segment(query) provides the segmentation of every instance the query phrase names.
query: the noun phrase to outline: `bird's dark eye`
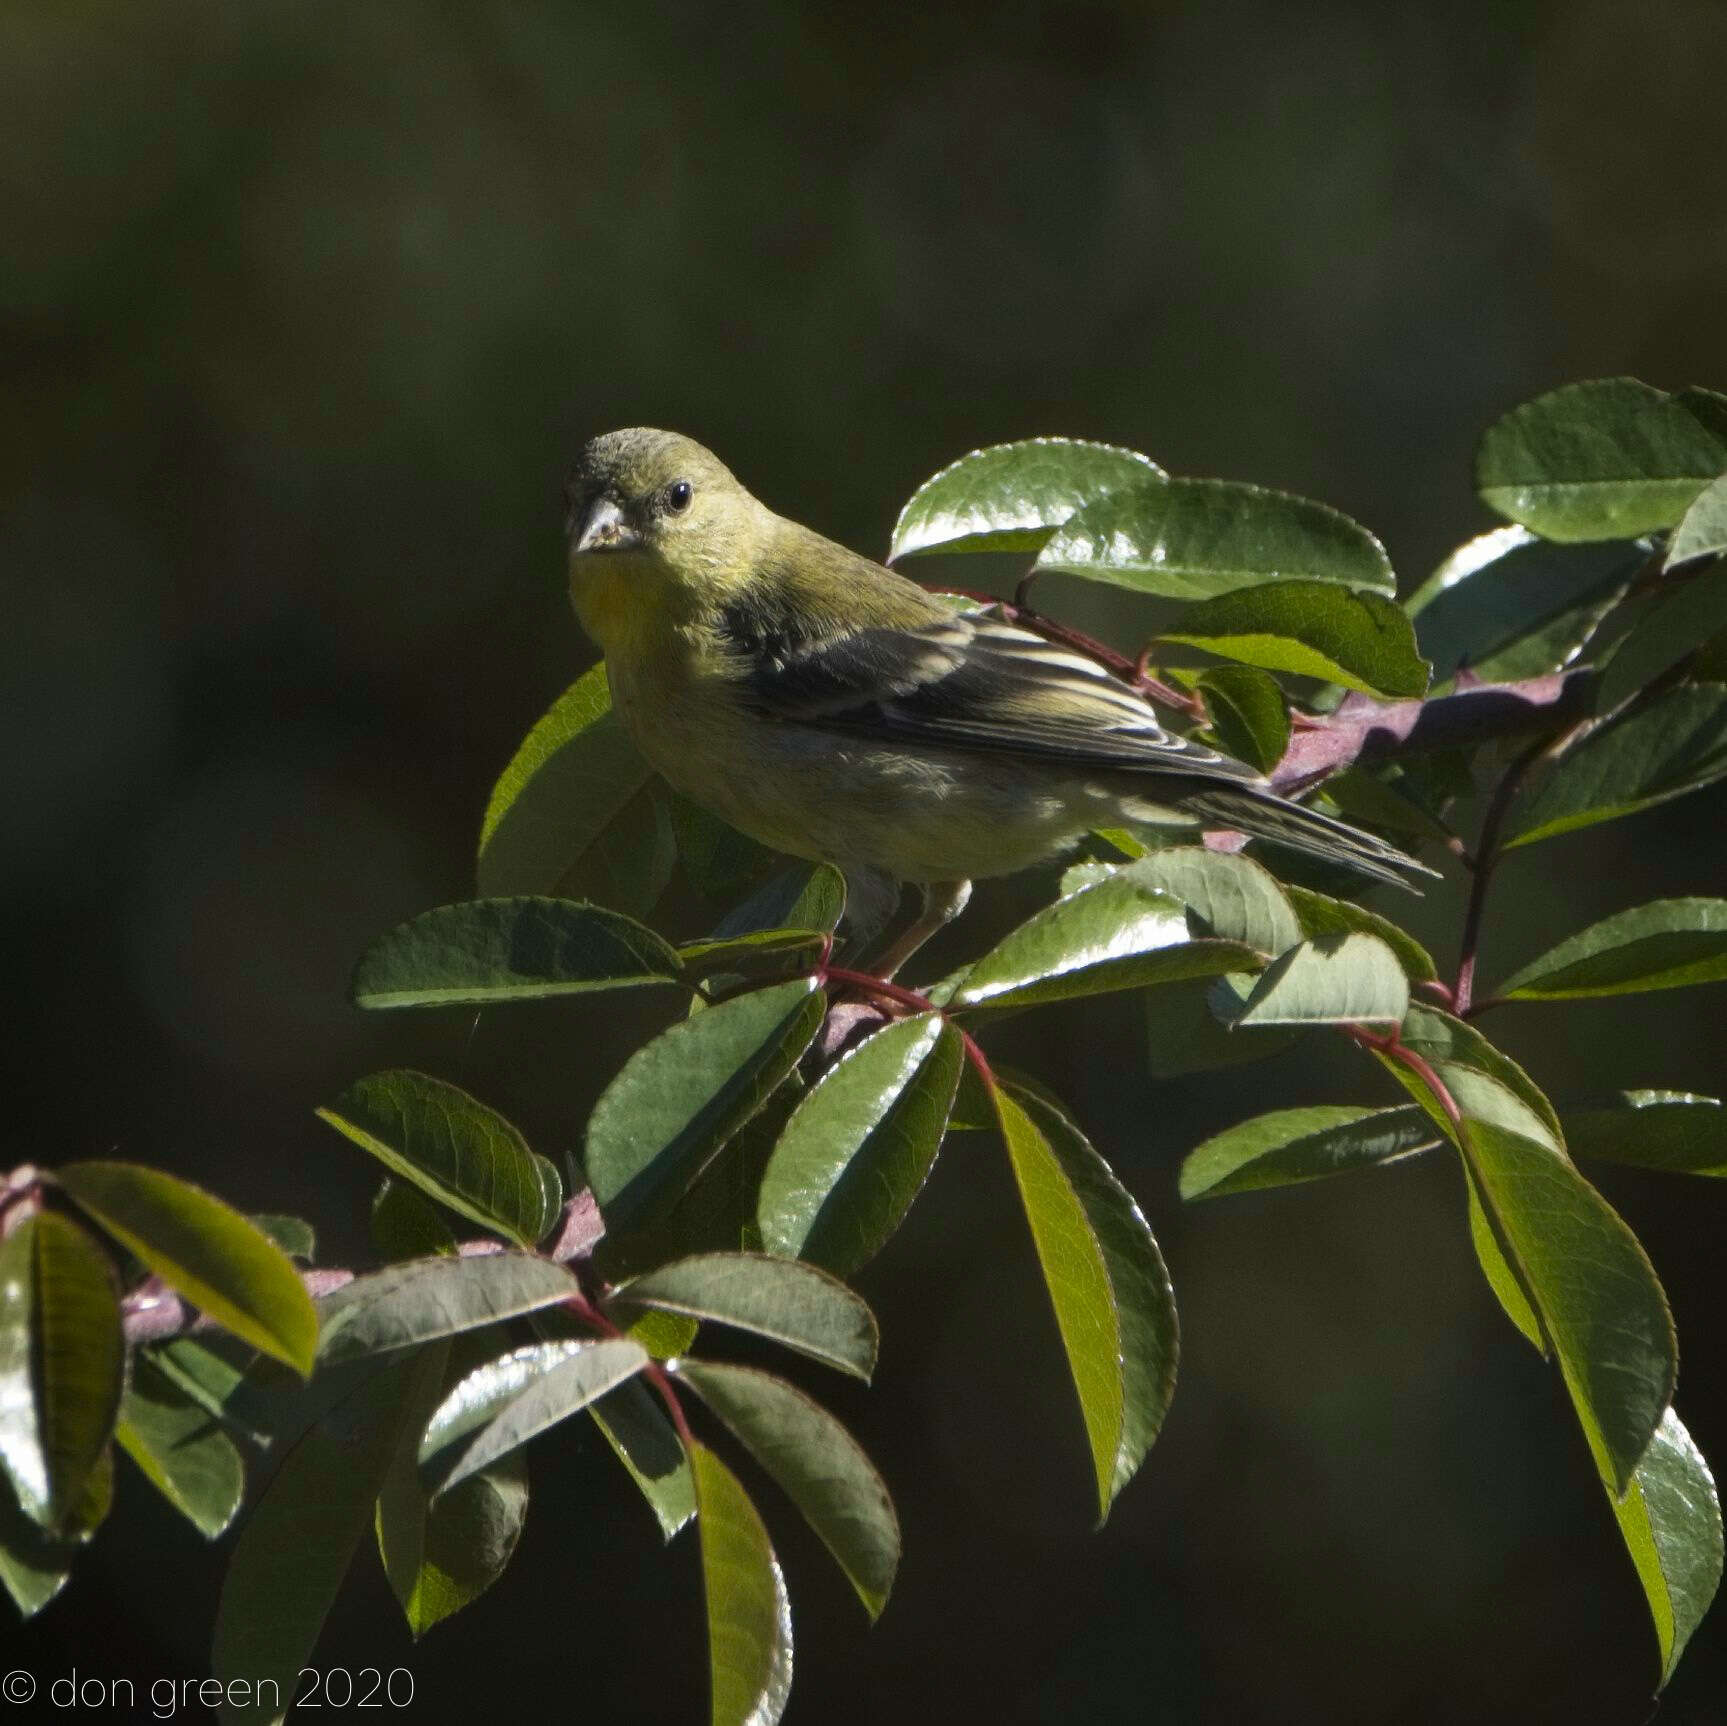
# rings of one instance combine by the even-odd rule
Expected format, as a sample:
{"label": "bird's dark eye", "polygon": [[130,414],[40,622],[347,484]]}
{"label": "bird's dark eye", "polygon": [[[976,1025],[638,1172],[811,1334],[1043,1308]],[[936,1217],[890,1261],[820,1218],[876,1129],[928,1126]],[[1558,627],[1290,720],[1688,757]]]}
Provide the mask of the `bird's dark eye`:
{"label": "bird's dark eye", "polygon": [[670,485],[665,493],[667,509],[673,513],[680,513],[686,509],[692,501],[693,489],[689,481],[681,480]]}

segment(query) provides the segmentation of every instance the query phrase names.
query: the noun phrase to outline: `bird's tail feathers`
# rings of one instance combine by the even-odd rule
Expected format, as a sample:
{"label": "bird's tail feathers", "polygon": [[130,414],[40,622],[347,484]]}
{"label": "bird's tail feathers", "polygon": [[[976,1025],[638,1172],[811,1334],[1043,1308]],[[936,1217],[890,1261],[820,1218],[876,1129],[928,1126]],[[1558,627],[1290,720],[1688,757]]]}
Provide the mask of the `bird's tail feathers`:
{"label": "bird's tail feathers", "polygon": [[1189,795],[1182,800],[1183,811],[1210,825],[1227,827],[1310,856],[1342,865],[1381,882],[1420,892],[1405,876],[1412,873],[1435,876],[1439,873],[1380,838],[1331,816],[1260,789],[1243,786]]}

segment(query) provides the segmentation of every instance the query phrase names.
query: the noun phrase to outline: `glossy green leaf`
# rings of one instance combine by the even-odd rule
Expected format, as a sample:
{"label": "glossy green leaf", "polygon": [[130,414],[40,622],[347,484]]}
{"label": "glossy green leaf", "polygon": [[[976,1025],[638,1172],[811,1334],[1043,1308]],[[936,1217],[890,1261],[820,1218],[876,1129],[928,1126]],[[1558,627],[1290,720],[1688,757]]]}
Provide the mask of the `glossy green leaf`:
{"label": "glossy green leaf", "polygon": [[134,1361],[131,1381],[121,1406],[116,1440],[153,1486],[209,1540],[222,1535],[238,1512],[244,1492],[244,1465],[236,1445],[205,1408],[185,1393],[150,1358],[141,1356]]}
{"label": "glossy green leaf", "polygon": [[694,1483],[682,1444],[657,1400],[638,1379],[632,1379],[595,1401],[587,1412],[643,1495],[658,1522],[664,1540],[669,1542],[695,1515]]}
{"label": "glossy green leaf", "polygon": [[270,1436],[259,1422],[252,1418],[254,1411],[247,1406],[248,1387],[246,1375],[240,1366],[197,1339],[184,1336],[141,1350],[136,1358],[148,1358],[174,1387],[223,1426],[257,1444],[267,1444]]}
{"label": "glossy green leaf", "polygon": [[1664,1687],[1718,1590],[1724,1565],[1721,1511],[1714,1481],[1704,1458],[1673,1410],[1668,1408],[1623,1497],[1607,1494],[1649,1603],[1658,1638]]}
{"label": "glossy green leaf", "polygon": [[423,1478],[437,1494],[449,1491],[629,1379],[648,1364],[649,1357],[639,1344],[622,1337],[588,1342],[572,1341],[537,1343],[518,1348],[466,1375],[439,1403],[427,1423],[418,1451]]}
{"label": "glossy green leaf", "polygon": [[323,1330],[318,1351],[322,1362],[334,1362],[429,1342],[557,1304],[581,1293],[576,1278],[563,1266],[519,1252],[458,1257],[442,1256],[409,1260],[357,1278],[320,1302]]}
{"label": "glossy green leaf", "polygon": [[1160,1249],[1138,1205],[1064,1110],[1049,1100],[1016,1084],[1012,1096],[1039,1133],[1081,1209],[1104,1264],[1118,1337],[1116,1362],[1122,1389],[1122,1426],[1108,1483],[1098,1474],[1102,1515],[1137,1471],[1159,1432],[1173,1396],[1179,1355],[1179,1328],[1172,1284]]}
{"label": "glossy green leaf", "polygon": [[1046,541],[1036,565],[1163,596],[1200,600],[1241,588],[1268,583],[1320,581],[1393,595],[1396,582],[1382,545],[1365,528],[1326,505],[1253,485],[1218,480],[1178,479],[1110,493],[1082,508]]}
{"label": "glossy green leaf", "polygon": [[411,1430],[442,1375],[443,1344],[396,1360],[364,1378],[291,1448],[240,1532],[222,1593],[212,1653],[212,1671],[234,1698],[248,1697],[249,1706],[230,1699],[224,1717],[243,1722],[278,1722],[284,1717],[358,1545],[372,1521],[374,1504],[403,1431]]}
{"label": "glossy green leaf", "polygon": [[712,938],[679,944],[678,955],[690,975],[705,977],[713,973],[743,973],[765,960],[784,960],[780,969],[790,969],[795,955],[795,963],[808,967],[828,939],[825,931],[790,927],[759,930],[727,939]]}
{"label": "glossy green leaf", "polygon": [[715,1154],[781,1083],[814,1037],[825,1015],[825,997],[811,979],[801,979],[739,996],[676,1025],[637,1051],[603,1093],[589,1121],[584,1166],[610,1232],[617,1234],[642,1226],[667,1210]]}
{"label": "glossy green leaf", "polygon": [[563,899],[517,896],[472,901],[438,908],[406,922],[376,942],[361,960],[352,983],[352,997],[361,1008],[385,1008],[516,1001],[623,987],[677,983],[682,967],[676,952],[651,930],[616,911]]}
{"label": "glossy green leaf", "polygon": [[1244,1003],[1237,1021],[1240,1026],[1333,1023],[1400,1024],[1409,1006],[1409,981],[1396,955],[1384,941],[1369,933],[1352,932],[1309,939],[1286,951],[1265,970]]}
{"label": "glossy green leaf", "polygon": [[453,1085],[409,1069],[391,1069],[369,1075],[351,1086],[317,1115],[383,1163],[393,1173],[456,1212],[527,1247],[536,1244],[555,1223],[562,1201],[562,1184],[553,1166],[529,1149],[518,1130],[501,1115]]}
{"label": "glossy green leaf", "polygon": [[611,1302],[624,1307],[650,1307],[750,1330],[867,1381],[874,1369],[878,1340],[874,1318],[861,1298],[823,1270],[796,1260],[747,1253],[706,1253],[688,1257],[633,1278],[615,1290]]}
{"label": "glossy green leaf", "polygon": [[786,1381],[756,1369],[687,1359],[676,1370],[788,1494],[846,1574],[873,1620],[879,1616],[890,1592],[900,1553],[900,1530],[886,1486],[860,1446],[833,1416]]}
{"label": "glossy green leaf", "polygon": [[1430,1147],[1439,1140],[1430,1119],[1415,1105],[1376,1109],[1339,1105],[1321,1105],[1278,1110],[1255,1117],[1208,1138],[1185,1158],[1180,1173],[1180,1196],[1189,1200],[1305,1182],[1378,1165]]}
{"label": "glossy green leaf", "polygon": [[1208,667],[1194,680],[1205,699],[1211,725],[1225,751],[1264,773],[1274,767],[1288,747],[1291,725],[1287,704],[1278,683],[1266,673],[1249,664]]}
{"label": "glossy green leaf", "polygon": [[1685,898],[1657,901],[1619,912],[1571,936],[1509,977],[1496,993],[1509,1000],[1553,1000],[1647,992],[1727,979],[1727,899]]}
{"label": "glossy green leaf", "polygon": [[1667,394],[1628,377],[1567,384],[1516,408],[1488,429],[1478,449],[1475,468],[1476,488],[1489,507],[1549,539],[1563,541],[1626,539],[1676,524],[1705,485],[1727,466],[1727,437],[1713,431]]}
{"label": "glossy green leaf", "polygon": [[1474,1176],[1466,1171],[1467,1204],[1471,1243],[1487,1283],[1514,1326],[1545,1360],[1551,1357],[1539,1318],[1494,1231]]}
{"label": "glossy green leaf", "polygon": [[1619,642],[1603,667],[1598,701],[1600,711],[1610,712],[1727,629],[1727,566],[1712,566],[1685,579],[1675,578],[1662,588]]}
{"label": "glossy green leaf", "polygon": [[1615,1491],[1624,1492],[1671,1400],[1678,1359],[1672,1321],[1659,1283],[1634,1235],[1568,1161],[1549,1147],[1489,1122],[1465,1118],[1462,1137],[1469,1166],[1522,1286],[1539,1316],[1598,1466]]}
{"label": "glossy green leaf", "polygon": [[757,1214],[763,1246],[769,1252],[805,1259],[844,1277],[870,1261],[899,1226],[932,1167],[944,1135],[963,1064],[961,1036],[934,1014],[919,1014],[883,1027],[834,1064],[796,1106],[775,1145],[761,1181]]}
{"label": "glossy green leaf", "polygon": [[1690,1093],[1643,1090],[1623,1093],[1620,1106],[1568,1111],[1563,1119],[1568,1142],[1576,1155],[1646,1168],[1727,1178],[1727,1110],[1717,1098]]}
{"label": "glossy green leaf", "polygon": [[1298,919],[1280,883],[1262,866],[1242,856],[1193,845],[1152,851],[1120,872],[1139,882],[1167,892],[1183,903],[1198,918],[1203,934],[1222,941],[1237,942],[1266,957],[1275,957],[1303,938]]}
{"label": "glossy green leaf", "polygon": [[374,1199],[370,1216],[370,1230],[373,1242],[385,1260],[393,1262],[439,1254],[455,1254],[458,1244],[444,1212],[413,1184],[386,1177]]}
{"label": "glossy green leaf", "polygon": [[1727,471],[1701,491],[1689,507],[1669,540],[1664,564],[1667,569],[1701,557],[1718,555],[1727,551]]}
{"label": "glossy green leaf", "polygon": [[1222,593],[1185,609],[1159,639],[1199,648],[1250,665],[1312,677],[1380,696],[1420,696],[1427,690],[1429,667],[1417,651],[1415,634],[1404,611],[1378,591],[1355,592],[1330,580],[1275,581]]}
{"label": "glossy green leaf", "polygon": [[1643,546],[1621,542],[1558,546],[1514,525],[1479,535],[1454,551],[1404,604],[1415,623],[1422,651],[1432,659],[1435,681],[1447,682],[1466,666],[1484,682],[1511,681],[1548,674],[1572,663],[1648,556]]}
{"label": "glossy green leaf", "polygon": [[1420,766],[1418,761],[1406,761],[1395,764],[1377,764],[1371,770],[1358,765],[1326,779],[1322,794],[1347,821],[1396,834],[1448,844],[1453,836],[1439,813],[1445,799],[1433,800],[1411,770]]}
{"label": "glossy green leaf", "polygon": [[1432,957],[1417,941],[1391,920],[1353,902],[1332,897],[1285,882],[1282,890],[1297,915],[1303,935],[1309,939],[1353,932],[1370,933],[1390,947],[1410,982],[1436,979],[1438,974]]}
{"label": "glossy green leaf", "polygon": [[292,1262],[264,1233],[231,1207],[199,1188],[156,1169],[123,1162],[93,1161],[64,1165],[56,1175],[73,1200],[153,1272],[223,1327],[303,1374],[309,1374],[318,1336],[313,1305]]}
{"label": "glossy green leaf", "polygon": [[557,893],[566,889],[566,879],[584,854],[648,784],[652,773],[612,712],[605,667],[601,663],[573,684],[534,726],[493,788],[482,826],[477,869],[478,890],[486,896]]}
{"label": "glossy green leaf", "polygon": [[42,1211],[21,1221],[0,1243],[0,1456],[25,1513],[51,1531],[64,1532],[112,1435],[124,1383],[125,1352],[114,1272],[107,1256],[83,1228],[56,1212]]}
{"label": "glossy green leaf", "polygon": [[1032,916],[971,966],[950,1004],[955,1008],[1022,1006],[1236,970],[1253,970],[1260,961],[1256,951],[1238,942],[1194,938],[1184,904],[1171,893],[1142,878],[1136,865],[1060,899]]}
{"label": "glossy green leaf", "polygon": [[790,1606],[783,1578],[758,1512],[735,1477],[705,1446],[692,1442],[688,1448],[695,1489],[709,1639],[712,1726],[776,1726],[784,1711],[793,1675]]}
{"label": "glossy green leaf", "polygon": [[949,465],[919,487],[900,514],[893,531],[888,561],[925,552],[1036,551],[1054,530],[1084,505],[1117,489],[1155,484],[1164,477],[1162,470],[1137,452],[1102,444],[1064,438],[1034,438],[975,450]]}
{"label": "glossy green leaf", "polygon": [[1523,845],[1657,806],[1727,775],[1727,685],[1708,683],[1677,687],[1596,730],[1565,754],[1524,804],[1510,846]]}

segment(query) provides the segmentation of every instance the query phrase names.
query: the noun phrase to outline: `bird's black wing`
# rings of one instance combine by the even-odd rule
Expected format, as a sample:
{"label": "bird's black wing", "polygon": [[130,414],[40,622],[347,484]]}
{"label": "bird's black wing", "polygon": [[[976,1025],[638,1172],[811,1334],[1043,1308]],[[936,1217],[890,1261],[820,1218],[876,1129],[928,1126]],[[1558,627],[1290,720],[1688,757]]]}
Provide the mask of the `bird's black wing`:
{"label": "bird's black wing", "polygon": [[909,626],[864,628],[823,641],[759,634],[752,640],[742,619],[732,627],[735,644],[751,668],[743,682],[756,709],[779,720],[885,741],[1005,753],[1085,767],[1148,771],[1260,784],[1259,776],[1239,762],[1163,729],[1148,702],[1094,660],[985,613],[970,611]]}

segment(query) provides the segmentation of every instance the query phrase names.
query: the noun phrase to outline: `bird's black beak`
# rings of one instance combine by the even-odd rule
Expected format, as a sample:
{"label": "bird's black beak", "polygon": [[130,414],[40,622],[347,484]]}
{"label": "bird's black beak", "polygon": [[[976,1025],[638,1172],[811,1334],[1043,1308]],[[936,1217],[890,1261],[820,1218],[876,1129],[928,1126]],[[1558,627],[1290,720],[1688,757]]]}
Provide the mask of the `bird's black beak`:
{"label": "bird's black beak", "polygon": [[620,505],[613,499],[601,493],[590,506],[584,519],[576,524],[573,539],[573,551],[577,554],[606,551],[626,551],[640,547],[640,536],[628,525]]}

